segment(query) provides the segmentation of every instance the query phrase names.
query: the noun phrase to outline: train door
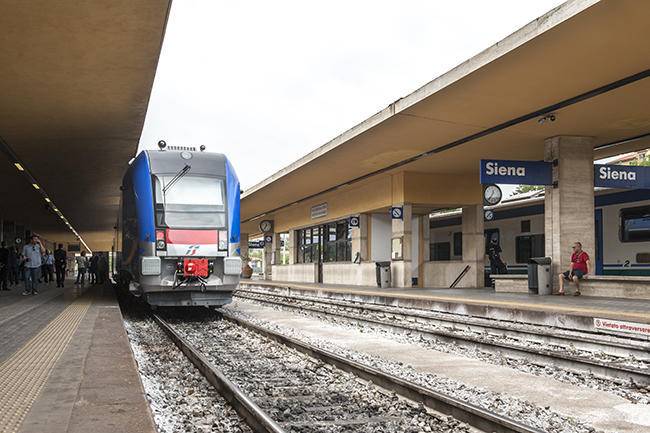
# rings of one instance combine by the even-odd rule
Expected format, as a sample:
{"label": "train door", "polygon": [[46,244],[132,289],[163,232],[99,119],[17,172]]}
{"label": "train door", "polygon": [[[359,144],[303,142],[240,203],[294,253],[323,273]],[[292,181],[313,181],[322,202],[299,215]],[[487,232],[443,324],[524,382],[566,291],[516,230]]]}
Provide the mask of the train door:
{"label": "train door", "polygon": [[602,209],[595,209],[595,249],[596,247],[595,256],[595,275],[603,275],[603,216]]}

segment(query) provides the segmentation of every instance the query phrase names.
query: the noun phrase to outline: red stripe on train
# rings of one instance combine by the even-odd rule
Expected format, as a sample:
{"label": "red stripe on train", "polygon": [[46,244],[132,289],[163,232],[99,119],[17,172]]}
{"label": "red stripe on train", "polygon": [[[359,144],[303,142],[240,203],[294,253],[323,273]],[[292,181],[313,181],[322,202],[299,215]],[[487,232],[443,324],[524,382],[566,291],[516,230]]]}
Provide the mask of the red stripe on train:
{"label": "red stripe on train", "polygon": [[218,230],[191,230],[171,229],[167,229],[166,234],[168,244],[218,244]]}

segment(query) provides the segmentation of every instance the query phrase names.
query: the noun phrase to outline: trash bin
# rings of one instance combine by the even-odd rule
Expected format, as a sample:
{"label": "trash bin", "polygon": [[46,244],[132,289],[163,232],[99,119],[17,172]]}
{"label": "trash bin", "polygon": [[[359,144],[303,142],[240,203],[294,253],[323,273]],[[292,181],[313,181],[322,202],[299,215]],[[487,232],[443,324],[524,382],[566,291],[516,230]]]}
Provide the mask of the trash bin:
{"label": "trash bin", "polygon": [[528,281],[529,293],[536,293],[540,295],[552,295],[551,257],[535,257],[530,259],[528,266]]}
{"label": "trash bin", "polygon": [[385,288],[390,287],[391,281],[391,272],[390,268],[391,262],[389,261],[385,261],[381,262],[376,262],[376,275],[377,283],[378,287]]}

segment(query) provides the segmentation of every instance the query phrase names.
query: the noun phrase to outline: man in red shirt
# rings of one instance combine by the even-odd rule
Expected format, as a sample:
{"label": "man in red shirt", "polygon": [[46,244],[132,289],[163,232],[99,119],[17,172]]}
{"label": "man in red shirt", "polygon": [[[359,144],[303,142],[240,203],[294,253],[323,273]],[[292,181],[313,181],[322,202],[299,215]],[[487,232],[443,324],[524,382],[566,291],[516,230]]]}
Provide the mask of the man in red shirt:
{"label": "man in red shirt", "polygon": [[591,267],[591,264],[589,256],[586,252],[582,250],[582,245],[580,242],[576,242],[572,247],[573,251],[571,258],[571,262],[569,270],[563,273],[559,274],[559,288],[558,295],[564,295],[564,280],[573,281],[576,285],[576,289],[574,296],[580,296],[579,281],[581,279],[586,279]]}

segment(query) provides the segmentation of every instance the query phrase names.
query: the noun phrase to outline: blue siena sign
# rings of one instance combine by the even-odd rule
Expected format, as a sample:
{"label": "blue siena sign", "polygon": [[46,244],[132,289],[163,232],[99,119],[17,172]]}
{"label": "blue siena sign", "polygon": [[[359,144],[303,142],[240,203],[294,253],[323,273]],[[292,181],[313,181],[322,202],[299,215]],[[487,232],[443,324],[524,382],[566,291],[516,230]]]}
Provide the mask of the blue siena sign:
{"label": "blue siena sign", "polygon": [[594,183],[596,187],[624,188],[639,189],[650,189],[650,167],[638,166],[610,165],[594,165]]}
{"label": "blue siena sign", "polygon": [[480,182],[483,184],[506,184],[529,185],[552,185],[552,163],[540,161],[489,160],[481,160],[480,167]]}

